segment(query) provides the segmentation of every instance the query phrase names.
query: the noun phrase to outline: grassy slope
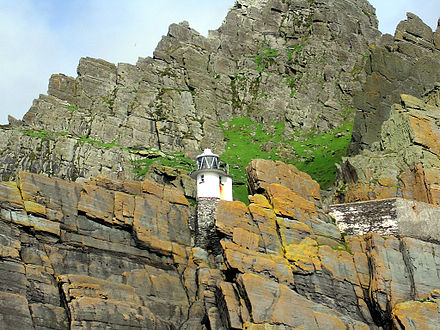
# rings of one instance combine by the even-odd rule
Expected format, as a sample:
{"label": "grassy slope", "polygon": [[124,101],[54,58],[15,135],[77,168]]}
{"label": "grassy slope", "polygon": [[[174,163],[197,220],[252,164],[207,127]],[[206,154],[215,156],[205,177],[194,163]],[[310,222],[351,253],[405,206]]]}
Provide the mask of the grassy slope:
{"label": "grassy slope", "polygon": [[335,166],[345,154],[350,141],[353,123],[348,121],[338,128],[328,133],[310,133],[302,135],[298,133],[291,139],[283,138],[284,123],[273,123],[270,133],[265,132],[262,124],[253,123],[248,117],[237,117],[227,123],[221,123],[227,143],[226,150],[221,156],[222,160],[229,163],[234,181],[240,184],[234,186],[234,197],[247,203],[247,192],[245,168],[252,159],[261,158],[265,159],[280,160],[287,163],[293,164],[299,169],[309,174],[320,184],[322,189],[328,188],[335,181]]}

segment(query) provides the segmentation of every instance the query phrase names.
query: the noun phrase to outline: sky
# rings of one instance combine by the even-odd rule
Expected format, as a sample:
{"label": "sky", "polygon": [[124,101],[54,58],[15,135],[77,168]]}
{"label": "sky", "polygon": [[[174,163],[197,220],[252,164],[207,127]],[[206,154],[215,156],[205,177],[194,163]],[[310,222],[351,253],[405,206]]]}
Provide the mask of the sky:
{"label": "sky", "polygon": [[[138,58],[150,56],[163,35],[166,35],[170,24],[188,21],[191,27],[207,37],[208,30],[213,30],[218,28],[235,0],[108,0],[0,0],[0,39],[3,43],[0,47],[0,124],[7,124],[8,114],[20,120],[31,106],[33,99],[38,98],[39,94],[46,94],[49,79],[52,73],[62,73],[76,78],[76,69],[80,58],[86,56],[104,59],[115,64],[121,62],[135,64]],[[440,13],[440,0],[370,0],[376,11],[379,21],[379,31],[393,34],[398,22],[406,18],[406,12],[414,12],[435,31]]]}

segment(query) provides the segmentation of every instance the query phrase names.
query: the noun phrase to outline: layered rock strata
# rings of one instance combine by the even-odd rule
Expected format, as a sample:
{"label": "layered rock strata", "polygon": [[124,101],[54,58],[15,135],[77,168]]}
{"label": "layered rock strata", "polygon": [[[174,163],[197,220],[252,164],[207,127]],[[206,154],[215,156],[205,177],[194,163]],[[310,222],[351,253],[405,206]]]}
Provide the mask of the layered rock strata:
{"label": "layered rock strata", "polygon": [[387,34],[383,35],[375,44],[371,45],[369,52],[365,54],[367,59],[365,68],[367,75],[366,81],[360,92],[356,93],[353,102],[357,111],[354,124],[353,137],[350,149],[352,155],[358,154],[365,149],[371,149],[374,142],[380,141],[382,124],[389,119],[391,106],[398,102],[402,93],[414,95],[419,98],[434,87],[435,83],[440,81],[440,24],[434,32],[418,17],[411,13],[407,13],[407,19],[400,22],[397,27],[394,36]]}
{"label": "layered rock strata", "polygon": [[440,204],[440,152],[439,137],[440,109],[438,105],[439,95],[439,87],[436,87],[420,99],[404,94],[400,98],[400,104],[393,105],[390,112],[390,117],[382,126],[380,141],[373,144],[370,150],[366,150],[355,156],[343,158],[340,169],[340,180],[336,198],[337,202],[350,202],[398,197],[434,204]]}
{"label": "layered rock strata", "polygon": [[[265,182],[259,193],[250,196],[251,203],[219,201],[214,217],[219,250],[210,252],[194,245],[192,216],[195,212],[180,190],[149,181],[139,182],[106,179],[102,177],[79,184],[39,175],[21,172],[16,182],[1,182],[0,187],[1,248],[0,269],[0,321],[4,327],[39,328],[43,327],[60,329],[89,327],[132,328],[233,329],[256,329],[265,328],[284,329],[298,327],[309,329],[349,328],[358,329],[394,327],[402,329],[409,324],[416,324],[421,328],[435,327],[438,321],[440,258],[440,245],[405,237],[385,237],[372,233],[362,236],[344,236],[319,205],[318,184],[290,166],[258,159],[248,168],[250,182],[257,186]],[[261,169],[270,167],[277,169],[266,178]]]}

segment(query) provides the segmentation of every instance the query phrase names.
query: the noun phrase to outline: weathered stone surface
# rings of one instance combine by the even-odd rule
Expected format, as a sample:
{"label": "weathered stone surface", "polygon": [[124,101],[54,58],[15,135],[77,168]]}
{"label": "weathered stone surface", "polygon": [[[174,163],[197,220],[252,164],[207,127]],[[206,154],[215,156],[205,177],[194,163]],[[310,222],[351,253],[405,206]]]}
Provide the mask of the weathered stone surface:
{"label": "weathered stone surface", "polygon": [[[192,212],[181,191],[149,181],[138,183],[101,177],[80,185],[41,175],[22,173],[18,186],[8,183],[3,187],[14,194],[2,198],[1,209],[15,215],[10,219],[2,217],[0,241],[0,294],[11,304],[0,306],[1,325],[9,325],[13,320],[24,327],[95,327],[176,328],[191,329],[209,326],[213,328],[287,328],[300,327],[308,329],[347,328],[360,329],[385,327],[413,322],[422,326],[432,324],[438,315],[425,301],[414,307],[421,314],[415,314],[407,305],[431,297],[430,304],[437,296],[439,267],[440,245],[408,237],[383,237],[377,234],[343,237],[327,215],[312,202],[283,185],[269,183],[263,195],[252,195],[249,207],[240,202],[219,201],[212,216],[217,249],[209,251],[191,245],[197,240],[190,236],[189,221]],[[64,190],[76,198],[64,206],[62,197],[55,195]],[[26,215],[28,223],[13,221],[18,214]],[[43,225],[56,224],[57,232]]]}
{"label": "weathered stone surface", "polygon": [[383,122],[380,141],[371,146],[371,151],[366,150],[355,156],[343,158],[340,169],[340,182],[336,197],[336,202],[352,202],[366,200],[401,197],[427,203],[439,204],[440,162],[439,142],[440,130],[438,125],[439,121],[439,108],[430,96],[436,94],[437,88],[429,92],[422,100],[408,95],[401,95],[401,103],[393,106],[389,115],[389,119]]}
{"label": "weathered stone surface", "polygon": [[29,310],[28,303],[25,297],[12,293],[0,292],[0,324],[5,328],[16,328],[16,327],[29,329],[33,327],[32,319]]}
{"label": "weathered stone surface", "polygon": [[428,297],[426,301],[409,301],[397,304],[394,308],[392,313],[393,317],[393,326],[397,329],[413,328],[420,329],[434,329],[438,326],[440,319],[439,298],[440,298],[438,290],[434,290]]}
{"label": "weathered stone surface", "polygon": [[353,102],[358,111],[355,118],[355,124],[350,151],[352,155],[359,154],[362,150],[374,148],[373,144],[381,140],[381,126],[390,116],[390,108],[394,103],[398,103],[400,94],[410,94],[421,98],[426,92],[434,87],[436,82],[440,81],[440,53],[436,45],[438,33],[434,34],[430,27],[423,23],[421,19],[412,13],[408,13],[406,20],[399,22],[393,39],[390,35],[384,35],[374,44],[370,48],[366,69],[367,77],[361,91],[354,96]]}
{"label": "weathered stone surface", "polygon": [[277,183],[286,187],[306,199],[314,202],[320,200],[320,189],[319,185],[316,181],[312,180],[310,176],[305,173],[298,170],[295,166],[282,163],[278,161],[276,162],[260,159],[258,159],[251,162],[246,169],[248,177],[249,189],[251,194],[264,194],[270,184]]}
{"label": "weathered stone surface", "polygon": [[[226,144],[219,121],[230,121],[234,117],[250,117],[254,122],[285,123],[284,135],[291,138],[295,132],[321,130],[328,132],[352,119],[352,115],[344,116],[347,107],[351,106],[353,93],[360,90],[367,74],[362,70],[369,44],[380,36],[374,9],[366,0],[350,1],[257,1],[240,1],[233,5],[220,28],[204,37],[184,22],[170,25],[168,32],[157,45],[153,57],[140,58],[135,65],[122,63],[115,65],[100,59],[80,58],[76,78],[54,73],[49,81],[48,95],[42,95],[35,100],[22,122],[0,129],[0,178],[14,179],[19,170],[48,174],[73,181],[81,181],[102,174],[108,177],[134,179],[138,176],[132,171],[159,156],[163,160],[174,160],[174,152],[183,153],[188,157],[195,157],[201,149],[212,146],[217,153],[223,152]],[[186,195],[194,197],[194,190],[185,174],[176,176],[172,171],[155,168],[141,176],[183,187]],[[284,150],[277,150],[277,154],[284,155]]]}
{"label": "weathered stone surface", "polygon": [[77,205],[80,194],[80,185],[54,178],[49,178],[43,175],[36,175],[31,173],[21,172],[19,174],[19,187],[24,201],[32,201],[44,205],[52,210],[61,212],[66,215],[73,215],[77,213]]}
{"label": "weathered stone surface", "polygon": [[[0,292],[5,300],[0,309],[2,327],[11,327],[13,321],[21,328],[43,327],[61,329],[73,327],[112,327],[162,328],[179,327],[188,321],[189,300],[195,301],[196,290],[187,289],[185,284],[197,286],[194,273],[188,272],[184,285],[180,276],[187,265],[191,240],[187,221],[189,213],[188,204],[180,191],[156,184],[154,189],[141,189],[141,184],[129,181],[114,181],[101,177],[81,185],[58,179],[22,172],[17,186],[11,182],[2,182],[0,186],[5,192],[1,197],[0,252],[2,259],[0,266]],[[169,226],[169,221],[177,227]]]}
{"label": "weathered stone surface", "polygon": [[387,199],[332,205],[329,206],[329,214],[334,217],[340,230],[350,235],[362,235],[373,232],[388,236],[400,236],[411,237],[430,242],[439,242],[440,236],[439,227],[440,209],[434,205],[398,198],[393,199]]}
{"label": "weathered stone surface", "polygon": [[78,202],[78,211],[83,212],[89,217],[94,218],[103,219],[104,221],[111,222],[112,220],[114,208],[114,194],[108,190],[98,187],[94,185],[85,184],[83,185],[79,201]]}

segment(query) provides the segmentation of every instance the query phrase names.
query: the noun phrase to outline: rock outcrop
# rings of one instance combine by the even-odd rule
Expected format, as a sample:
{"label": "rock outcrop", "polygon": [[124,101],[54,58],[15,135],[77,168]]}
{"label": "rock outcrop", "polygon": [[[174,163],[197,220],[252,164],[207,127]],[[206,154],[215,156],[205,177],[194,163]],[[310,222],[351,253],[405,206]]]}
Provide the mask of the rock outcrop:
{"label": "rock outcrop", "polygon": [[355,95],[353,103],[357,111],[350,150],[351,155],[359,154],[361,150],[371,149],[374,142],[381,141],[381,129],[383,122],[389,119],[391,106],[399,101],[401,94],[409,94],[419,98],[434,87],[435,83],[440,81],[440,24],[434,33],[419,17],[411,13],[407,13],[407,19],[399,23],[393,37],[387,34],[383,35],[375,44],[371,45],[369,52],[365,54],[367,58],[366,68],[367,78],[362,90]]}
{"label": "rock outcrop", "polygon": [[[351,157],[344,158],[339,170],[339,184],[335,200],[345,202],[399,197],[440,205],[440,90],[438,83],[440,45],[439,28],[435,33],[412,14],[398,26],[395,36],[380,36],[373,7],[365,0],[237,0],[220,28],[204,38],[185,23],[171,25],[168,33],[159,43],[152,58],[140,58],[135,65],[121,63],[116,65],[97,59],[81,58],[76,79],[57,73],[50,78],[48,95],[40,95],[22,121],[11,117],[10,124],[0,127],[0,250],[0,323],[2,328],[66,329],[79,328],[196,329],[341,329],[436,328],[440,319],[440,244],[435,232],[407,236],[387,236],[365,230],[361,236],[341,233],[334,220],[324,209],[319,184],[309,175],[284,162],[255,159],[244,169],[255,154],[299,164],[314,176],[345,154],[353,120],[353,108],[358,109]],[[248,182],[250,205],[237,201],[204,201],[208,204],[195,206],[195,184],[188,174],[194,156],[205,146],[228,156],[241,194]],[[423,221],[431,225],[436,212],[425,212]],[[206,222],[198,222],[197,216],[208,218]]]}
{"label": "rock outcrop", "polygon": [[[353,92],[360,90],[366,76],[362,69],[369,44],[379,36],[374,8],[365,0],[265,1],[238,0],[229,12],[221,27],[206,38],[190,28],[187,22],[172,24],[154,52],[153,58],[140,58],[135,65],[120,63],[116,65],[99,59],[83,58],[79,61],[76,78],[55,73],[49,80],[48,95],[40,95],[21,122],[12,120],[9,126],[0,128],[0,178],[13,180],[20,170],[51,175],[73,181],[86,179],[102,174],[108,177],[132,179],[145,174],[143,166],[158,158],[174,160],[177,152],[193,159],[204,147],[211,147],[217,154],[224,151],[223,131],[219,123],[246,116],[270,130],[272,122],[287,123],[279,135],[292,138],[294,132],[330,132],[354,116],[350,110]],[[292,154],[290,158],[297,161],[302,158]]]}
{"label": "rock outcrop", "polygon": [[[215,213],[215,227],[218,250],[208,251],[194,245],[194,208],[189,204],[181,190],[147,180],[140,182],[99,177],[80,184],[21,171],[17,182],[0,182],[0,254],[0,322],[4,327],[68,329],[89,327],[138,328],[226,329],[295,328],[313,329],[346,328],[358,329],[394,327],[402,329],[409,324],[425,328],[434,325],[439,316],[440,245],[405,237],[386,237],[371,233],[364,236],[344,236],[321,207],[315,191],[316,182],[290,165],[259,160],[249,164],[249,181],[259,185],[259,193],[251,196],[249,207],[240,202],[219,201]],[[271,173],[265,175],[262,169],[270,167],[278,169],[278,178]]]}
{"label": "rock outcrop", "polygon": [[439,129],[440,109],[438,105],[439,86],[427,93],[423,100],[407,95],[401,95],[400,104],[393,105],[388,120],[384,122],[381,132],[381,140],[371,146],[371,150],[366,150],[355,156],[343,158],[340,171],[341,180],[336,199],[340,202],[347,202],[398,197],[434,204],[440,204],[440,160]]}

